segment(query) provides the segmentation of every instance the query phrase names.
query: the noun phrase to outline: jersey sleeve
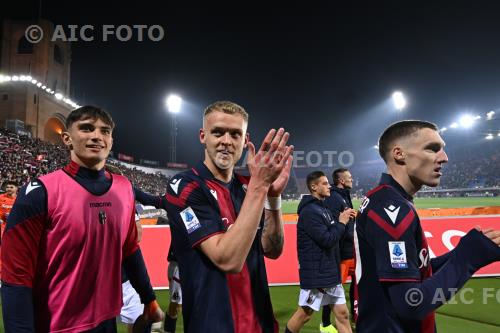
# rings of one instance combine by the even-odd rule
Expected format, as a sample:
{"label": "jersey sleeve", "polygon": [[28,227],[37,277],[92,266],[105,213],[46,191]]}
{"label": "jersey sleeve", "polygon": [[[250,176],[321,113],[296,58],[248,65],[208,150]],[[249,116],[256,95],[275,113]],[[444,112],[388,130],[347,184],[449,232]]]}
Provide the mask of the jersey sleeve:
{"label": "jersey sleeve", "polygon": [[226,231],[225,227],[215,202],[210,198],[207,195],[201,187],[198,181],[178,176],[171,181],[167,190],[166,197],[166,206],[170,221],[172,227],[176,228],[185,234],[191,247],[196,247],[205,240],[214,235]]}
{"label": "jersey sleeve", "polygon": [[40,241],[47,222],[47,196],[46,189],[40,181],[34,180],[21,188],[8,218],[7,225],[2,240],[2,281],[14,285],[19,285],[28,287],[32,287],[33,281],[35,275],[36,263]]}
{"label": "jersey sleeve", "polygon": [[129,227],[126,240],[125,241],[122,248],[122,255],[123,259],[125,259],[135,252],[139,248],[138,239],[138,234],[136,222],[139,221],[139,217],[137,215],[135,211],[135,206],[130,217]]}
{"label": "jersey sleeve", "polygon": [[40,181],[34,180],[21,188],[7,221],[7,225],[2,240],[2,306],[4,327],[7,332],[34,332],[34,316],[32,287],[35,277],[39,245],[47,223],[47,196],[46,189]]}
{"label": "jersey sleeve", "polygon": [[367,242],[373,251],[376,261],[376,269],[380,281],[394,282],[413,281],[420,281],[420,273],[418,259],[418,238],[421,234],[421,229],[418,217],[413,209],[408,203],[402,201],[386,200],[388,201],[381,200],[377,201],[372,201],[363,211],[361,217],[365,228],[364,233]]}

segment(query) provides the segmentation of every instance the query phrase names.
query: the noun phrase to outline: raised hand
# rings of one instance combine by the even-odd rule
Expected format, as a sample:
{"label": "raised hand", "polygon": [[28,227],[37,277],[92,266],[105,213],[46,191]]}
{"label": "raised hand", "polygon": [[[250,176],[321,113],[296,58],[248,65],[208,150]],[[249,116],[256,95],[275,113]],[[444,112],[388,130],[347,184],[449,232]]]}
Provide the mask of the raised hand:
{"label": "raised hand", "polygon": [[[290,134],[281,127],[278,131],[271,129],[266,136],[257,153],[255,146],[250,141],[248,144],[248,157],[247,162],[250,174],[253,180],[262,184],[270,189],[270,196],[277,196],[282,192],[286,185],[290,174],[293,146],[287,146],[286,144],[289,138]],[[277,181],[275,185],[273,183]]]}

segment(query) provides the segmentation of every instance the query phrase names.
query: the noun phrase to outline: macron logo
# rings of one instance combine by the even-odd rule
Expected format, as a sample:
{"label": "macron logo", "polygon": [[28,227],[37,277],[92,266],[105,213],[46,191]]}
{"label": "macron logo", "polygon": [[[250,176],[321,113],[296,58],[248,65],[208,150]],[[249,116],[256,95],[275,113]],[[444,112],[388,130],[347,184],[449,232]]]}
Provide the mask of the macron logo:
{"label": "macron logo", "polygon": [[213,195],[216,200],[218,200],[217,193],[215,190],[211,189],[210,190],[211,194]]}
{"label": "macron logo", "polygon": [[28,186],[27,184],[25,195],[28,195],[28,193],[37,188],[41,186],[38,182],[34,181],[29,183],[28,182]]}
{"label": "macron logo", "polygon": [[395,224],[397,220],[398,212],[399,214],[400,207],[396,207],[393,205],[388,206],[390,207],[384,208],[384,210],[391,220],[393,224]]}
{"label": "macron logo", "polygon": [[173,190],[176,193],[174,194],[178,194],[178,188],[180,184],[181,180],[182,179],[175,179],[171,181],[170,186]]}
{"label": "macron logo", "polygon": [[107,207],[111,207],[112,205],[112,203],[110,202],[91,202],[93,203],[89,203],[90,208],[96,208]]}

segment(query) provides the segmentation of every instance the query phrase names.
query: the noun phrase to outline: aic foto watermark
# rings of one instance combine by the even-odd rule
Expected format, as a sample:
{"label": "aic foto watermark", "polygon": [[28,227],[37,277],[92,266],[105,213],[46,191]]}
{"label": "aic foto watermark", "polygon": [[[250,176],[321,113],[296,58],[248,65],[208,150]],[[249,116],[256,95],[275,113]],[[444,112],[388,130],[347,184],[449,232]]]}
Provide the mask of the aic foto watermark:
{"label": "aic foto watermark", "polygon": [[[464,288],[460,289],[454,288],[445,289],[441,288],[437,288],[429,301],[433,304],[457,304],[459,303],[468,305],[473,304],[500,304],[500,289],[490,287],[492,288],[479,288],[475,289],[471,288]],[[411,288],[404,295],[406,303],[411,306],[418,307],[424,300],[424,294],[419,288]]]}
{"label": "aic foto watermark", "polygon": [[[350,168],[354,163],[354,154],[350,151],[337,151],[331,150],[319,151],[315,150],[309,151],[305,151],[295,150],[293,153],[293,167],[296,168],[345,168]],[[246,153],[238,164],[242,167],[246,166],[248,154]]]}
{"label": "aic foto watermark", "polygon": [[28,26],[25,31],[25,38],[31,43],[37,43],[43,40],[43,38],[48,38],[53,42],[59,41],[68,42],[77,42],[82,41],[87,42],[91,42],[95,41],[104,42],[115,40],[122,42],[135,41],[141,42],[146,41],[158,42],[164,39],[165,35],[165,29],[160,25],[104,25],[100,26],[88,25],[56,25],[53,31],[49,32],[44,31],[41,26],[35,25]]}

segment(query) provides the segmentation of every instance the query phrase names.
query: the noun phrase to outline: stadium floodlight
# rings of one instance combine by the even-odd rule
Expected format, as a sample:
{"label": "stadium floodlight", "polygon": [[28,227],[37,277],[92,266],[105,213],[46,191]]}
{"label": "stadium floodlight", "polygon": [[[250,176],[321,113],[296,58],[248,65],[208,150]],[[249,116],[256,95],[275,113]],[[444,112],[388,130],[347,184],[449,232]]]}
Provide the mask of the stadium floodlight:
{"label": "stadium floodlight", "polygon": [[11,76],[8,76],[0,74],[0,83],[7,82],[8,82],[12,80]]}
{"label": "stadium floodlight", "polygon": [[489,111],[487,114],[487,120],[491,120],[495,114],[495,111]]}
{"label": "stadium floodlight", "polygon": [[36,87],[41,87],[42,85],[41,81],[40,83],[39,81],[36,85],[38,86]]}
{"label": "stadium floodlight", "polygon": [[458,128],[458,123],[454,122],[448,127],[455,129],[456,128]]}
{"label": "stadium floodlight", "polygon": [[487,140],[492,140],[494,138],[493,134],[489,134],[484,138]]}
{"label": "stadium floodlight", "polygon": [[496,135],[499,137],[500,137],[500,132]]}
{"label": "stadium floodlight", "polygon": [[459,122],[460,126],[467,129],[472,127],[474,123],[475,119],[472,116],[468,115],[463,115],[459,120]]}
{"label": "stadium floodlight", "polygon": [[32,79],[31,82],[32,84],[36,85],[38,81],[36,79]]}
{"label": "stadium floodlight", "polygon": [[378,150],[379,148],[379,146],[378,145],[374,145],[373,148]]}
{"label": "stadium floodlight", "polygon": [[397,91],[392,94],[393,105],[394,103],[395,108],[399,111],[403,110],[406,107],[407,103],[407,102],[402,92],[401,91]]}
{"label": "stadium floodlight", "polygon": [[166,105],[167,109],[171,115],[171,137],[170,158],[170,162],[176,163],[176,153],[177,131],[177,115],[181,110],[182,102],[182,98],[174,94],[172,94],[167,97],[166,101]]}
{"label": "stadium floodlight", "polygon": [[56,99],[61,100],[63,99],[63,95],[60,93],[56,93],[55,96]]}
{"label": "stadium floodlight", "polygon": [[442,127],[440,131],[443,132],[447,131],[448,130],[447,127],[443,127],[443,129]]}
{"label": "stadium floodlight", "polygon": [[12,76],[12,81],[19,81],[19,76]]}
{"label": "stadium floodlight", "polygon": [[182,102],[182,98],[176,95],[169,95],[166,100],[166,103],[168,111],[172,113],[179,113],[181,108]]}

